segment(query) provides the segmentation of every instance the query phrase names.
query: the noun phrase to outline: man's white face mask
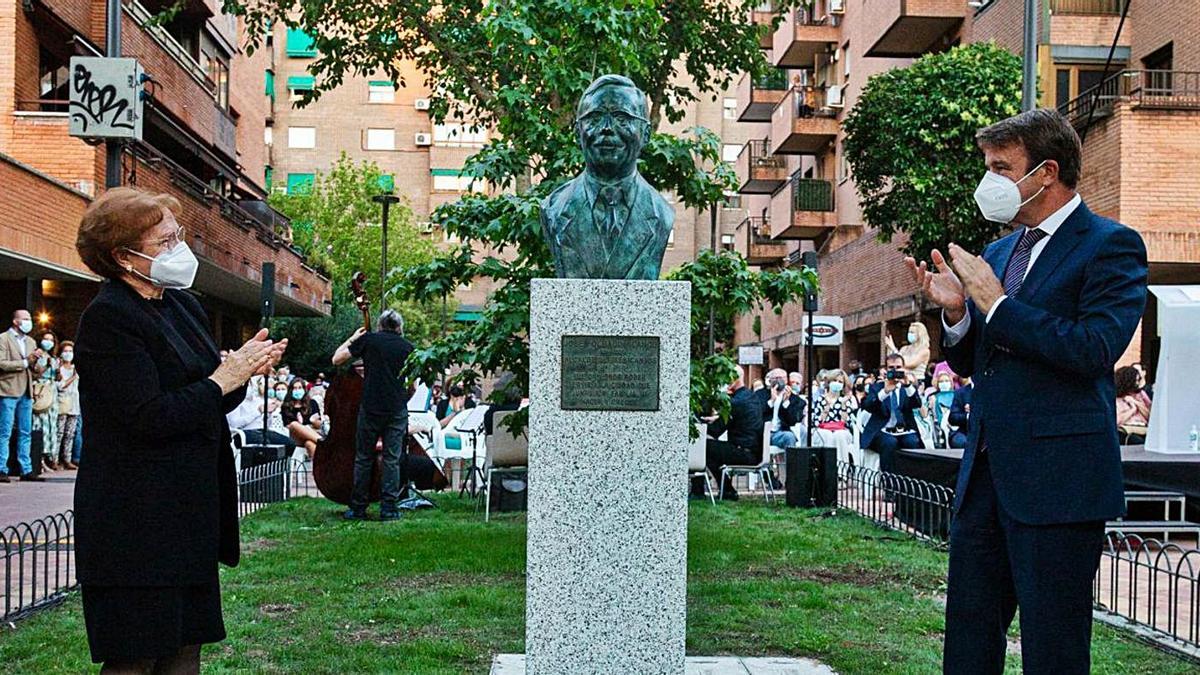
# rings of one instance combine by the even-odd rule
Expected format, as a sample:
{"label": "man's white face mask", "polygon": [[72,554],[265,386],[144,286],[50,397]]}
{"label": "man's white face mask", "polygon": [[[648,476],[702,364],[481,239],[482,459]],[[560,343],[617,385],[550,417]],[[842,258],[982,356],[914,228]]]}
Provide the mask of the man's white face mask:
{"label": "man's white face mask", "polygon": [[1028,199],[1022,201],[1018,184],[1045,165],[1045,159],[1018,181],[1013,180],[989,170],[981,180],[974,194],[976,202],[984,218],[990,221],[1002,223],[1010,223],[1015,219],[1020,209],[1041,194],[1045,190],[1044,186]]}

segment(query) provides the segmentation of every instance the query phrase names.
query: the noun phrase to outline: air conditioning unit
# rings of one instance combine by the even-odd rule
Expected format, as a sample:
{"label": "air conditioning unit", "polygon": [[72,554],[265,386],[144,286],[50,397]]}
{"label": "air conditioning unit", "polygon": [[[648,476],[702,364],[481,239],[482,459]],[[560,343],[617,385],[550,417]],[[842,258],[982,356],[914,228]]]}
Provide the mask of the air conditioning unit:
{"label": "air conditioning unit", "polygon": [[430,109],[430,100],[426,98],[419,98],[414,100],[414,108],[417,110],[422,110],[426,111]]}
{"label": "air conditioning unit", "polygon": [[845,10],[844,8],[845,4],[845,0],[828,0],[829,13],[834,14],[844,14]]}
{"label": "air conditioning unit", "polygon": [[415,145],[420,146],[431,146],[433,142],[432,134],[427,132],[417,132],[415,135]]}
{"label": "air conditioning unit", "polygon": [[826,101],[827,106],[833,108],[840,108],[844,107],[843,96],[843,85],[834,85],[827,88]]}
{"label": "air conditioning unit", "polygon": [[420,221],[416,224],[421,234],[431,234],[435,227],[433,222],[429,221]]}

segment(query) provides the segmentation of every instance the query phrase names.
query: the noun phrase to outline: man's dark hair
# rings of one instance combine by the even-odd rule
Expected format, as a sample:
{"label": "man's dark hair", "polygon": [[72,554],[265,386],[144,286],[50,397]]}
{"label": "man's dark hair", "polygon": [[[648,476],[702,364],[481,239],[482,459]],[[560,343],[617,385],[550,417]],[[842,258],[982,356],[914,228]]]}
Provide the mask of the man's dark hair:
{"label": "man's dark hair", "polygon": [[584,102],[595,92],[606,86],[618,86],[631,88],[638,93],[641,105],[641,114],[644,118],[649,116],[648,96],[630,79],[622,75],[608,74],[598,78],[589,85],[579,100],[576,110],[576,118],[582,110]]}
{"label": "man's dark hair", "polygon": [[380,314],[378,321],[379,330],[399,333],[403,333],[403,318],[396,310],[388,309]]}
{"label": "man's dark hair", "polygon": [[1138,384],[1139,375],[1136,369],[1131,366],[1126,366],[1116,370],[1114,376],[1114,382],[1116,390],[1116,396],[1119,397],[1135,393],[1139,390]]}
{"label": "man's dark hair", "polygon": [[464,392],[463,387],[459,384],[452,384],[449,388],[449,396],[453,397],[457,397],[464,396]]}
{"label": "man's dark hair", "polygon": [[1073,190],[1077,185],[1081,171],[1081,145],[1078,135],[1065,117],[1056,110],[1038,108],[1000,121],[978,130],[976,134],[976,141],[980,148],[1022,146],[1027,152],[1029,163],[1022,173],[1027,173],[1044,161],[1053,160],[1059,165],[1059,181]]}
{"label": "man's dark hair", "polygon": [[885,361],[885,366],[892,361],[897,360],[901,361],[902,366],[903,364],[904,358],[901,354],[897,353],[891,353],[886,356]]}

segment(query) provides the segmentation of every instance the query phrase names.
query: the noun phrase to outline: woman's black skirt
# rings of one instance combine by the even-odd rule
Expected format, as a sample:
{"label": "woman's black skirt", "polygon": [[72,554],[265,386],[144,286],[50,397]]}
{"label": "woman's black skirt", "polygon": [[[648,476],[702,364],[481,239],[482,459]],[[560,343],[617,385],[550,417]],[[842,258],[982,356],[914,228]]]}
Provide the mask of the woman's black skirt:
{"label": "woman's black skirt", "polygon": [[82,602],[90,652],[94,663],[174,657],[185,646],[218,642],[226,637],[221,608],[219,581],[215,575],[210,582],[197,585],[170,587],[130,587],[82,585]]}

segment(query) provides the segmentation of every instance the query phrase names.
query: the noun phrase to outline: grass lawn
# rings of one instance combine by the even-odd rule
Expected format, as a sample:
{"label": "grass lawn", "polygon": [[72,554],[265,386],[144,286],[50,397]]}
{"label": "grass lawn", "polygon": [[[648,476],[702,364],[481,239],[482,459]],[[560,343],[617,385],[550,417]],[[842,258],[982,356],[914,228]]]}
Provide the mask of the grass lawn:
{"label": "grass lawn", "polygon": [[[204,651],[205,671],[322,672],[487,673],[493,653],[524,651],[524,515],[503,513],[486,525],[468,502],[444,495],[436,498],[441,507],[395,523],[343,523],[338,509],[324,500],[298,499],[266,509],[243,521],[243,563],[238,569],[221,569],[228,640]],[[845,513],[833,516],[752,501],[718,506],[692,501],[690,515],[687,651],[691,654],[790,655],[815,657],[843,673],[939,673],[946,554]],[[0,661],[8,672],[78,672],[90,667],[78,597],[71,597],[64,605],[0,631]],[[1098,625],[1093,644],[1093,673],[1196,673],[1195,666]],[[1009,658],[1009,672],[1019,672],[1019,655]]]}

